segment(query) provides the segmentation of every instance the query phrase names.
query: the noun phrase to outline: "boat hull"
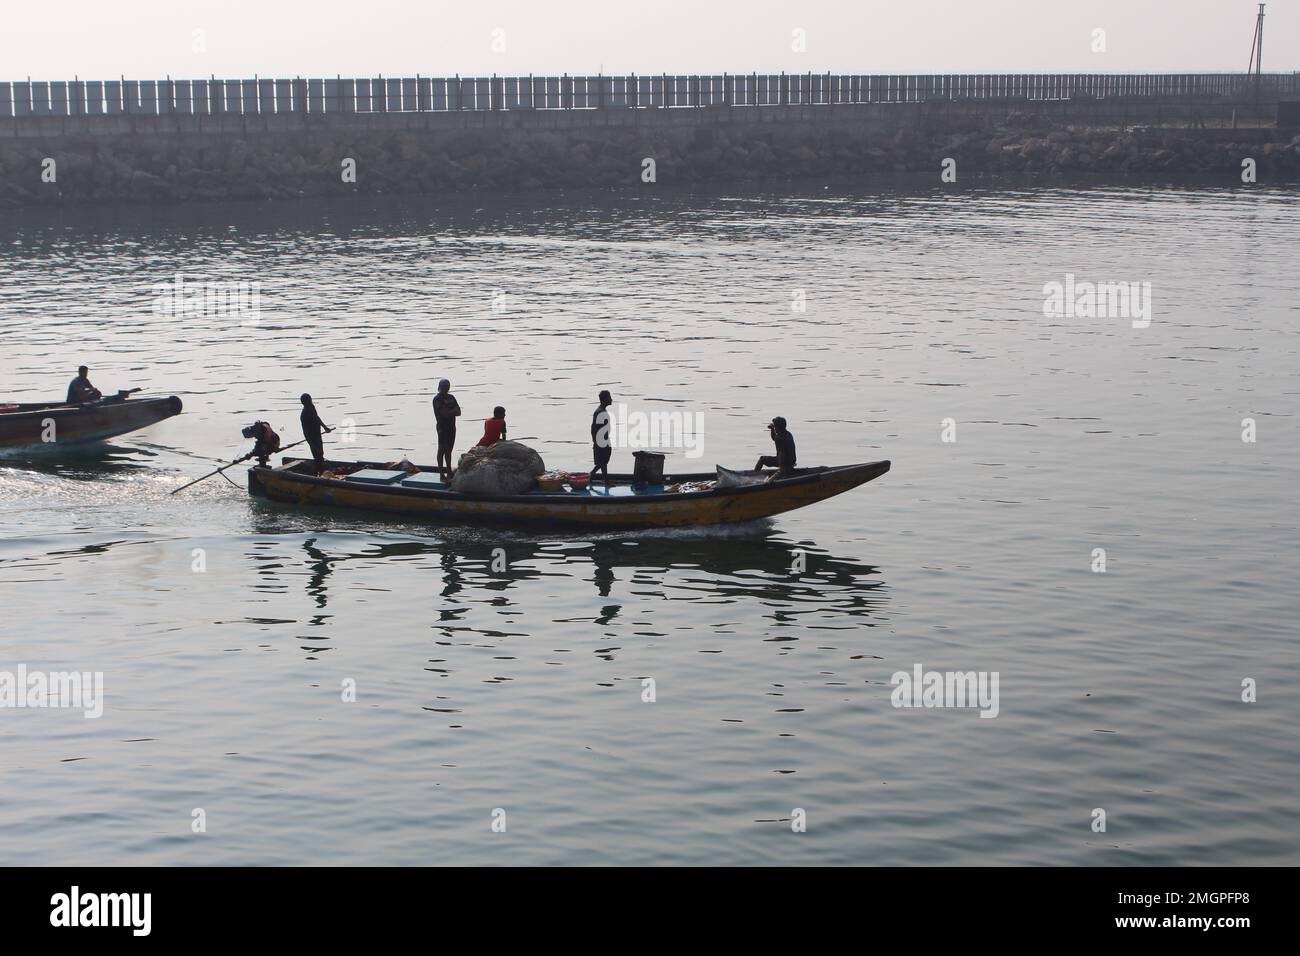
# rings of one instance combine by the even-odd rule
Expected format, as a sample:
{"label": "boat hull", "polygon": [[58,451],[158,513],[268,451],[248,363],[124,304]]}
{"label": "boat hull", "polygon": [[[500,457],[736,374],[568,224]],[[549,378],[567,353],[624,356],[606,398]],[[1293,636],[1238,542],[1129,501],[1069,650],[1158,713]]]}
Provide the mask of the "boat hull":
{"label": "boat hull", "polygon": [[0,449],[57,448],[101,441],[144,428],[180,413],[183,406],[178,396],[163,398],[129,399],[84,405],[51,404],[47,405],[20,405],[16,411],[0,413]]}
{"label": "boat hull", "polygon": [[[365,486],[338,479],[322,478],[292,470],[300,461],[291,459],[284,466],[249,468],[249,494],[282,503],[374,511],[440,523],[500,524],[540,527],[571,527],[597,530],[705,526],[750,521],[792,511],[842,493],[887,473],[891,464],[887,461],[813,470],[797,476],[748,487],[681,494],[653,494],[616,496],[565,494],[534,494],[493,497],[473,497],[451,492],[388,486]],[[713,475],[678,475],[675,480],[702,480]]]}

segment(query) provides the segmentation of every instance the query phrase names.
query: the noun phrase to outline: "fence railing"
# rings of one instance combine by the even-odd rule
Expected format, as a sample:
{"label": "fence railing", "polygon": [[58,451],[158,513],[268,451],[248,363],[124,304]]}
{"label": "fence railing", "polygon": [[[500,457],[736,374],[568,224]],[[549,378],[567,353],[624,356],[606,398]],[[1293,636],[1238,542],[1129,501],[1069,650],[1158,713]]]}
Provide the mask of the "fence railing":
{"label": "fence railing", "polygon": [[1049,100],[1131,98],[1275,97],[1300,92],[1300,73],[1084,74],[948,74],[904,75],[723,73],[715,75],[646,75],[604,76],[296,78],[32,81],[0,82],[0,117],[167,114],[233,115],[520,110],[646,109],[796,105],[834,105],[973,100]]}

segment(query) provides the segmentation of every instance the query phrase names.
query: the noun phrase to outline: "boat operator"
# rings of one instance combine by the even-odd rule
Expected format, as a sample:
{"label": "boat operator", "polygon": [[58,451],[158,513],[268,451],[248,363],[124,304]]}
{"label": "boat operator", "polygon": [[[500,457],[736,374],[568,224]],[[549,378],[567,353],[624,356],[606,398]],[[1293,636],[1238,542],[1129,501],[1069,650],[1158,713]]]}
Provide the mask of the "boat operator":
{"label": "boat operator", "polygon": [[777,452],[775,456],[766,455],[759,458],[755,467],[756,471],[768,467],[776,467],[777,473],[768,479],[788,477],[792,474],[796,466],[796,447],[792,433],[788,431],[785,417],[775,416],[768,426],[769,433],[774,443]]}
{"label": "boat operator", "polygon": [[68,388],[66,404],[81,404],[96,401],[102,398],[102,393],[92,385],[88,378],[88,366],[79,366],[77,377],[72,380]]}
{"label": "boat operator", "polygon": [[303,408],[300,418],[304,437],[312,452],[315,464],[316,473],[320,474],[324,467],[322,431],[329,434],[333,429],[325,425],[319,416],[310,394],[304,393],[300,396]]}

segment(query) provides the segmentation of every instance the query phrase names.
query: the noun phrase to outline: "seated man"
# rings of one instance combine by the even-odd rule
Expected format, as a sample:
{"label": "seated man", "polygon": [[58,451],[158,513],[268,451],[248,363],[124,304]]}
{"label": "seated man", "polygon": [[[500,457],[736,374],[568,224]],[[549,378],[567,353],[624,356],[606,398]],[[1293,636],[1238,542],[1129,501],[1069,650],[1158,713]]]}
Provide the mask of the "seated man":
{"label": "seated man", "polygon": [[483,436],[478,443],[479,446],[490,446],[501,440],[505,440],[507,428],[505,418],[505,409],[501,406],[495,406],[492,419],[484,420],[485,431]]}
{"label": "seated man", "polygon": [[81,404],[99,400],[102,396],[101,392],[92,385],[88,378],[88,366],[79,366],[77,377],[73,379],[69,386],[66,400],[66,404]]}
{"label": "seated man", "polygon": [[772,477],[786,477],[793,473],[796,466],[796,450],[793,436],[787,429],[786,419],[777,415],[768,426],[769,433],[775,445],[777,454],[773,456],[760,456],[754,470],[760,470],[766,467],[774,467],[778,470]]}

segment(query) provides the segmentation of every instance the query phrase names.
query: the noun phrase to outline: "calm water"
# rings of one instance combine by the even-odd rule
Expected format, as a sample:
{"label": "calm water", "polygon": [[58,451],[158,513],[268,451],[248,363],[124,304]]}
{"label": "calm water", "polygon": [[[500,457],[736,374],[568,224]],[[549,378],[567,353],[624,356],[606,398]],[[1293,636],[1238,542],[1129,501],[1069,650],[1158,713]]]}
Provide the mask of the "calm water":
{"label": "calm water", "polygon": [[[182,395],[187,413],[78,461],[0,459],[0,669],[103,670],[107,702],[99,721],[68,710],[0,710],[0,863],[181,864],[405,863],[1300,864],[1300,652],[1296,648],[1300,329],[1295,251],[1300,190],[1135,188],[856,193],[835,187],[797,194],[549,193],[512,197],[13,214],[0,221],[0,398],[59,398],[80,361],[100,387]],[[844,497],[761,524],[720,531],[585,537],[451,530],[265,505],[217,478],[170,497],[182,482],[247,449],[238,429],[259,416],[296,437],[297,393],[311,390],[327,422],[354,422],[353,457],[432,459],[431,387],[446,374],[466,411],[462,447],[495,403],[551,466],[584,467],[593,394],[607,386],[633,409],[703,412],[706,468],[751,465],[774,413],[789,418],[805,465],[892,458],[893,473]],[[891,707],[890,674],[915,666],[1000,673],[1000,713]],[[1151,282],[1154,319],[1142,330],[1125,318],[1043,318],[1043,285],[1069,273],[1091,280]],[[260,321],[155,315],[152,286],[176,275],[260,283]],[[1242,679],[1258,681],[1258,703],[1240,701]],[[807,811],[807,833],[790,831],[794,807]],[[191,833],[193,809],[206,811],[207,833]],[[1092,832],[1093,808],[1106,809],[1107,832]],[[1258,440],[1242,442],[1242,419],[1255,419]],[[641,701],[644,677],[655,678],[656,702]],[[506,811],[507,832],[491,832],[494,809]]]}

